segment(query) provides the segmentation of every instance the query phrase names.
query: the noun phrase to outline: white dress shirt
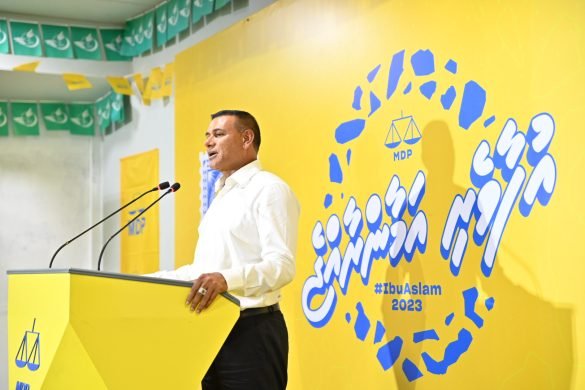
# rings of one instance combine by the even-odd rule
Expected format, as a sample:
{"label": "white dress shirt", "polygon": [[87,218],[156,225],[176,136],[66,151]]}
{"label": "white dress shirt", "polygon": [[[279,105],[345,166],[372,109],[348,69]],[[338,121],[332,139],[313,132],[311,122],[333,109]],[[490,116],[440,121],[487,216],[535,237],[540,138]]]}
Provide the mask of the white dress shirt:
{"label": "white dress shirt", "polygon": [[164,278],[187,280],[194,280],[203,273],[220,272],[226,280],[229,292],[240,300],[241,309],[269,306],[280,301],[280,289],[291,281],[295,274],[295,255],[298,233],[298,222],[300,209],[297,199],[285,182],[273,174],[262,170],[259,161],[256,160],[234,172],[227,179],[218,181],[218,191],[198,228],[199,236],[195,251],[193,263],[179,268],[173,271],[162,271],[149,275]]}

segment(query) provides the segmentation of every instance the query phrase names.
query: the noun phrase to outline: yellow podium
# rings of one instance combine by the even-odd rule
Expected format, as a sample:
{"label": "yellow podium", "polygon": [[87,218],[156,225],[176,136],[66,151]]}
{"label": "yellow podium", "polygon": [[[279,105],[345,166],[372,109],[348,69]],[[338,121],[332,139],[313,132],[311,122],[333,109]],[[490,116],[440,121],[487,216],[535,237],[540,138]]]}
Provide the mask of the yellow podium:
{"label": "yellow podium", "polygon": [[22,390],[35,389],[198,389],[202,378],[239,317],[239,305],[237,300],[228,294],[218,296],[212,305],[200,314],[190,311],[184,304],[192,283],[146,277],[73,269],[62,270],[8,271],[8,330],[9,388]]}

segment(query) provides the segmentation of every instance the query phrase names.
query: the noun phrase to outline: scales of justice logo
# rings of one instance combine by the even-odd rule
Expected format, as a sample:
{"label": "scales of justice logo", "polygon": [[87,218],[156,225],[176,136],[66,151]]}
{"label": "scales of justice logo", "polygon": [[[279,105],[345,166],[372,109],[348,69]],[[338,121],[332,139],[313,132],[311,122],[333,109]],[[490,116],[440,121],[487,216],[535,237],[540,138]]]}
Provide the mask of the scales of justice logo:
{"label": "scales of justice logo", "polygon": [[40,339],[40,333],[35,330],[36,319],[34,319],[32,327],[30,331],[28,330],[25,332],[16,355],[15,358],[15,363],[18,368],[27,368],[31,371],[35,371],[39,369],[41,364]]}
{"label": "scales of justice logo", "polygon": [[[535,204],[546,207],[554,192],[557,175],[556,162],[548,150],[556,131],[553,115],[545,112],[537,113],[527,124],[518,124],[514,118],[503,120],[496,128],[496,116],[486,111],[487,90],[472,79],[457,84],[457,62],[452,59],[439,61],[431,50],[419,50],[410,54],[410,68],[406,49],[393,54],[386,72],[380,72],[382,65],[377,65],[367,74],[365,82],[355,88],[351,105],[356,118],[341,120],[333,135],[336,142],[329,157],[329,193],[324,194],[324,220],[316,220],[309,240],[315,256],[312,273],[305,280],[301,294],[302,309],[308,324],[325,332],[342,298],[356,309],[340,314],[349,326],[347,333],[362,343],[369,343],[381,370],[393,369],[398,379],[413,382],[426,375],[446,375],[450,367],[463,361],[490,322],[490,312],[497,310],[496,291],[484,288],[489,282],[496,264],[496,257],[508,220],[516,212],[528,219]],[[453,184],[453,144],[436,137],[451,138],[451,132],[446,122],[432,120],[423,128],[419,125],[423,116],[409,110],[426,104],[439,104],[448,115],[457,115],[453,133],[461,137],[483,125],[485,135],[498,136],[495,141],[481,140],[472,153],[468,189]],[[388,180],[371,188],[369,197],[361,199],[344,185],[344,180],[352,175],[352,161],[360,157],[352,153],[352,145],[364,140],[378,140],[371,150],[384,150],[381,167],[387,167]],[[417,164],[412,157],[420,153],[423,166],[410,173],[395,173],[400,166]],[[385,112],[386,128],[381,130],[376,113]]]}

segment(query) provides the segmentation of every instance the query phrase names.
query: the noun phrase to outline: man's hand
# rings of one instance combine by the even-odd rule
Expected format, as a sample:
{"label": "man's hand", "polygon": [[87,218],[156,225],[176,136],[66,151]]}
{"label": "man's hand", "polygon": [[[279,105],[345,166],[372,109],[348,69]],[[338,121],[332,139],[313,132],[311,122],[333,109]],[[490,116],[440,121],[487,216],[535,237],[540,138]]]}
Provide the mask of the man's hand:
{"label": "man's hand", "polygon": [[202,274],[199,278],[193,281],[193,285],[187,298],[186,305],[190,305],[191,312],[195,310],[199,313],[210,305],[218,294],[227,291],[227,283],[221,273],[217,272],[214,273]]}

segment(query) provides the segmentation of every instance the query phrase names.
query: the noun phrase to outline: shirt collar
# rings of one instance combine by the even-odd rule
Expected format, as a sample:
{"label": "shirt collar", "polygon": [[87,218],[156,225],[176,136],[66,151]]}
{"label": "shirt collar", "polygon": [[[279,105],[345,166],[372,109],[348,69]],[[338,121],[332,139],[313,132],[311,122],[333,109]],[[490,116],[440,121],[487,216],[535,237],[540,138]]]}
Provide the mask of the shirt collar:
{"label": "shirt collar", "polygon": [[257,159],[244,166],[240,168],[230,175],[227,179],[223,176],[219,179],[217,183],[216,190],[219,190],[225,186],[229,187],[233,187],[235,185],[242,187],[246,185],[250,181],[252,177],[262,169],[261,166],[260,161]]}

